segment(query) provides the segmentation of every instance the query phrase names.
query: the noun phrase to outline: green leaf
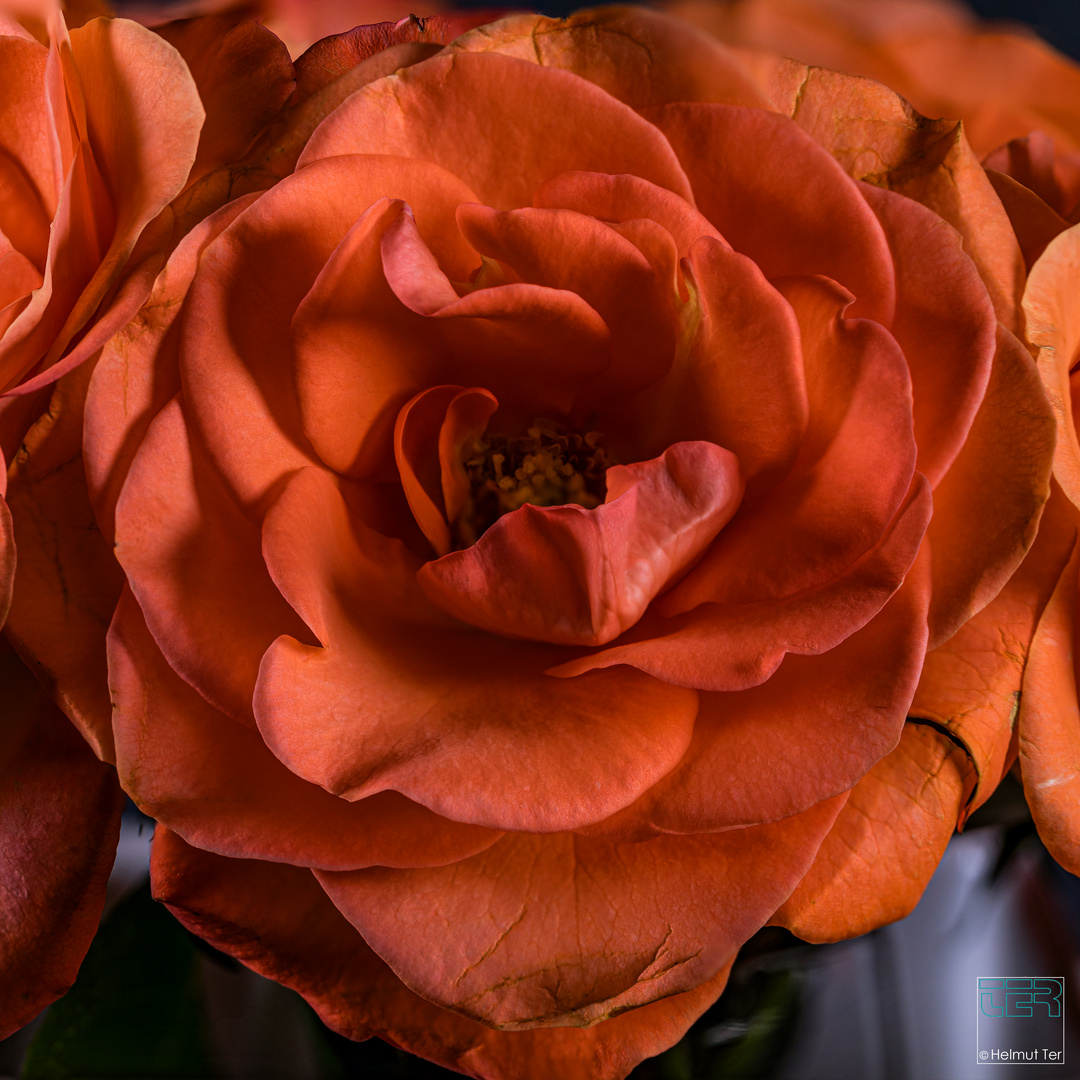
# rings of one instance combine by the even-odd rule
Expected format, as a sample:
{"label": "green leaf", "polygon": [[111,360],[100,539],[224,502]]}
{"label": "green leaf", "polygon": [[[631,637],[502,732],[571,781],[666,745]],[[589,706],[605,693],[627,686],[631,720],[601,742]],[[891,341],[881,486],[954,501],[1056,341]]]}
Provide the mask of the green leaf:
{"label": "green leaf", "polygon": [[67,1080],[71,1078],[200,1078],[214,1075],[207,1057],[197,953],[192,939],[163,906],[152,900],[149,882],[116,906],[97,934],[70,992],[51,1007],[27,1051],[21,1074],[22,1080]]}

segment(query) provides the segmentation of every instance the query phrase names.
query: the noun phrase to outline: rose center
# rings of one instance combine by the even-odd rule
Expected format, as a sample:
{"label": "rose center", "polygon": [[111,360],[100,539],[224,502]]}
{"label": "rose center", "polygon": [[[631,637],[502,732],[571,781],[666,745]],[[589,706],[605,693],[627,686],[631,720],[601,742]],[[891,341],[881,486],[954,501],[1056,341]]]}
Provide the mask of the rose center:
{"label": "rose center", "polygon": [[545,506],[576,504],[590,510],[603,502],[606,494],[606,469],[615,462],[606,453],[601,435],[594,431],[582,434],[568,432],[557,422],[545,419],[535,421],[523,435],[512,436],[487,432],[467,448],[463,464],[470,483],[470,498],[453,526],[458,549],[470,546],[500,517],[527,504]]}

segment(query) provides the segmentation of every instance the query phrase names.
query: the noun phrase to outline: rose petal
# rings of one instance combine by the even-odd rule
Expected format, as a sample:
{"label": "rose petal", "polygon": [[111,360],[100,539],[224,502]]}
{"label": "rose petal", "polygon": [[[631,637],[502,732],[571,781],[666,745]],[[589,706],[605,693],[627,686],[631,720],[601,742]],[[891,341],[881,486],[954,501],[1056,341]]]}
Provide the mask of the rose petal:
{"label": "rose petal", "polygon": [[1049,242],[1069,227],[1069,223],[1033,192],[1006,174],[987,168],[986,173],[1005,209],[1018,240],[1026,266],[1030,269],[1042,254]]}
{"label": "rose petal", "polygon": [[690,740],[697,695],[632,672],[599,673],[577,680],[553,680],[541,674],[560,650],[490,638],[479,655],[471,633],[442,629],[418,594],[404,552],[348,516],[340,494],[326,475],[309,469],[292,477],[264,525],[264,556],[280,590],[318,636],[323,647],[310,647],[290,637],[278,638],[263,660],[254,704],[259,727],[272,751],[295,773],[351,800],[391,788],[449,818],[498,828],[563,829],[598,820],[629,804],[677,763]]}
{"label": "rose petal", "polygon": [[498,634],[569,645],[600,645],[612,640],[637,622],[653,599],[692,565],[736,511],[743,492],[738,460],[729,452],[708,442],[677,443],[653,461],[609,468],[606,503],[591,510],[575,505],[537,507],[527,504],[497,520],[473,546],[424,564],[417,577],[425,593],[438,607],[470,624]]}
{"label": "rose petal", "polygon": [[118,838],[123,797],[112,768],[99,762],[68,721],[48,699],[6,642],[0,642],[0,682],[4,697],[4,723],[0,728],[0,1038],[6,1038],[70,988],[98,924]]}
{"label": "rose petal", "polygon": [[713,691],[743,691],[760,685],[770,678],[787,654],[811,655],[829,651],[875,616],[901,584],[917,556],[931,513],[931,497],[926,479],[917,473],[907,497],[879,544],[831,582],[793,597],[753,604],[703,604],[689,612],[670,619],[649,614],[627,635],[627,641],[548,669],[548,674],[571,678],[589,672],[627,664],[675,684]]}
{"label": "rose petal", "polygon": [[902,586],[876,617],[833,649],[819,656],[788,655],[777,671],[759,687],[737,693],[703,693],[691,745],[679,765],[629,808],[583,831],[618,842],[638,842],[664,832],[687,834],[714,831],[781,819],[852,788],[898,741],[925,654],[926,631],[925,616],[930,597],[929,560],[925,558],[912,569]]}
{"label": "rose petal", "polygon": [[[495,1027],[508,1028],[591,1023],[636,1006],[691,989],[712,978],[788,894],[806,870],[845,798],[839,797],[783,822],[709,836],[664,837],[645,843],[619,846],[577,835],[509,835],[483,853],[444,869],[406,871],[372,870],[315,874],[332,900],[406,985],[435,1003]],[[429,944],[421,953],[410,946],[417,938]]]}
{"label": "rose petal", "polygon": [[964,752],[945,736],[929,726],[911,723],[905,725],[900,744],[858,783],[823,844],[811,869],[771,921],[811,942],[827,942],[854,937],[906,916],[914,908],[941,858],[973,781],[971,766]]}
{"label": "rose petal", "polygon": [[[668,143],[655,127],[598,88],[575,75],[494,54],[447,53],[399,73],[394,82],[372,84],[355,94],[314,133],[298,163],[299,169],[316,160],[342,154],[389,154],[430,161],[459,176],[486,205],[502,209],[531,206],[534,189],[553,176],[572,170],[635,174],[692,201],[691,189]],[[568,129],[576,132],[574,140],[564,138]]]}
{"label": "rose petal", "polygon": [[[895,282],[885,234],[857,188],[828,152],[790,120],[767,110],[689,103],[646,110],[645,114],[667,135],[691,181],[698,207],[735,249],[753,259],[768,279],[794,274],[828,276],[851,291],[857,300],[851,314],[891,325],[895,307]],[[716,147],[724,147],[722,168],[718,163]],[[777,160],[785,161],[785,169],[776,169]],[[797,173],[799,184],[790,182]]]}
{"label": "rose petal", "polygon": [[219,710],[239,722],[254,726],[251,703],[261,657],[279,633],[305,634],[303,626],[277,592],[262,561],[260,531],[235,506],[214,471],[189,438],[181,403],[176,397],[153,419],[133,460],[117,504],[115,554],[144,613],[152,635],[172,668]]}
{"label": "rose petal", "polygon": [[268,750],[256,734],[226,719],[171,670],[151,636],[132,592],[124,590],[109,632],[110,691],[113,698],[118,770],[125,789],[145,812],[202,849],[233,857],[262,859],[339,870],[375,865],[411,866],[450,863],[479,852],[498,840],[500,833],[450,822],[390,791],[353,804],[335,797],[289,772]]}
{"label": "rose petal", "polygon": [[999,325],[997,346],[987,390],[963,447],[935,492],[934,516],[927,530],[933,552],[934,591],[930,617],[931,648],[936,648],[996,596],[1021,561],[1034,538],[1042,506],[1049,495],[1049,466],[1053,452],[1053,416],[1029,353],[1012,334]]}
{"label": "rose petal", "polygon": [[875,322],[845,318],[851,296],[826,279],[792,278],[776,283],[796,314],[801,333],[803,362],[809,405],[809,424],[796,460],[786,480],[741,513],[692,573],[663,600],[660,611],[672,616],[705,602],[733,604],[759,602],[806,591],[838,576],[880,540],[888,523],[893,519],[912,482],[916,453],[912,427],[910,381],[907,364],[894,339]]}
{"label": "rose petal", "polygon": [[621,1080],[636,1063],[674,1044],[723,988],[731,965],[695,989],[622,1014],[592,1028],[551,1028],[517,1032],[497,1031],[427,1002],[406,988],[337,911],[309,872],[284,865],[227,859],[191,848],[164,827],[155,831],[151,868],[155,893],[189,929],[256,970],[299,991],[332,1029],[358,1041],[377,1035],[430,1061],[491,1080],[521,1080],[548,1075],[566,1080]]}
{"label": "rose petal", "polygon": [[1080,819],[1078,797],[1080,790],[1080,716],[1075,665],[1076,611],[1080,554],[1075,546],[1036,627],[1024,676],[1018,721],[1020,765],[1026,798],[1043,843],[1058,862],[1072,873],[1080,872]]}

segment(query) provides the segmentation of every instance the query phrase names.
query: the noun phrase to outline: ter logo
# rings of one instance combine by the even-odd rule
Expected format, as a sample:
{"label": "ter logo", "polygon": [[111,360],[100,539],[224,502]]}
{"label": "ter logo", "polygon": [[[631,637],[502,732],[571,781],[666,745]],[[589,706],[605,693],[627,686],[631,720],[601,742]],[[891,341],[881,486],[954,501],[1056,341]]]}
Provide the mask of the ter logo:
{"label": "ter logo", "polygon": [[983,1015],[989,1017],[1033,1017],[1037,1015],[1049,1019],[1060,1018],[1063,989],[1063,981],[1053,978],[1026,977],[1002,978],[979,977],[980,1008]]}

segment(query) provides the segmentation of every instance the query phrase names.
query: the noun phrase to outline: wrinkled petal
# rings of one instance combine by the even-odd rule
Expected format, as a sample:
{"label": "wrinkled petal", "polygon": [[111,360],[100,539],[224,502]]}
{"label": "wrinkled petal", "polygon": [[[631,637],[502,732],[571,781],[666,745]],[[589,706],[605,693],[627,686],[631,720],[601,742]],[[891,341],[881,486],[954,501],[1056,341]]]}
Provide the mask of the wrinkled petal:
{"label": "wrinkled petal", "polygon": [[[845,799],[841,796],[782,822],[708,836],[664,837],[644,843],[618,846],[581,836],[508,835],[485,852],[447,868],[409,871],[378,870],[315,874],[332,900],[405,984],[431,1001],[498,1028],[586,1024],[694,987],[715,976],[740,945],[761,926],[802,876]],[[416,939],[429,943],[422,953],[411,946]]]}
{"label": "wrinkled petal", "polygon": [[592,1028],[548,1028],[517,1032],[497,1031],[426,1001],[404,986],[332,904],[309,872],[285,865],[227,859],[191,848],[164,827],[155,832],[151,868],[154,892],[189,929],[267,977],[298,990],[331,1028],[357,1041],[377,1035],[428,1060],[488,1080],[621,1080],[636,1063],[674,1044],[723,989],[731,964],[697,988],[624,1013]]}
{"label": "wrinkled petal", "polygon": [[829,942],[854,937],[906,916],[915,907],[943,854],[974,781],[970,761],[952,740],[928,725],[907,723],[898,746],[859,781],[821,846],[813,866],[771,921],[811,942]]}

